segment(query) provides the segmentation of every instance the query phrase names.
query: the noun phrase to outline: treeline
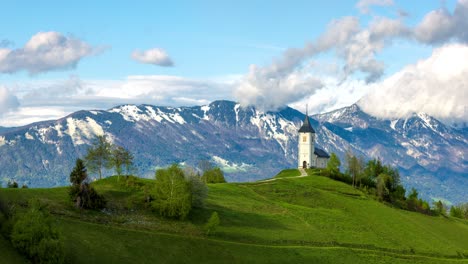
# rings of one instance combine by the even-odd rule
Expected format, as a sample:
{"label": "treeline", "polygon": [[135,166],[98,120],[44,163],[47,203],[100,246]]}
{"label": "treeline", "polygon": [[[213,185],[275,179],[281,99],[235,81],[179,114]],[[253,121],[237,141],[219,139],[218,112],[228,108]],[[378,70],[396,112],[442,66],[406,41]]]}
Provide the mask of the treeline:
{"label": "treeline", "polygon": [[[343,172],[340,171],[341,162],[335,153],[331,153],[327,168],[321,172],[326,176],[346,183],[376,197],[379,201],[388,203],[405,210],[414,211],[429,215],[447,215],[447,206],[441,201],[434,202],[432,206],[426,201],[420,198],[416,189],[412,188],[406,196],[406,190],[401,183],[399,171],[395,168],[389,165],[385,165],[378,159],[373,159],[366,162],[362,157],[358,157],[347,151],[345,158],[345,164],[346,170]],[[468,204],[457,206],[452,206],[450,210],[450,215],[454,217],[464,218],[468,219]]]}

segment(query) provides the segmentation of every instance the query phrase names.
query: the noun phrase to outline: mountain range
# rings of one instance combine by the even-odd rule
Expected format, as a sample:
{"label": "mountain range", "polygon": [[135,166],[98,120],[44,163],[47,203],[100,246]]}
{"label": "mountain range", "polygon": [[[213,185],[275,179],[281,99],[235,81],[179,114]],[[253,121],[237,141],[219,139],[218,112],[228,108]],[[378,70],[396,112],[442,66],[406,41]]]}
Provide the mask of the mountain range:
{"label": "mountain range", "polygon": [[[153,177],[156,169],[173,163],[194,166],[201,160],[210,160],[225,170],[228,181],[251,181],[271,177],[282,169],[297,166],[297,132],[305,117],[303,113],[289,107],[274,112],[265,112],[252,107],[243,107],[232,101],[216,101],[204,106],[182,107],[166,107],[147,105],[122,105],[107,110],[79,111],[57,120],[45,121],[14,128],[0,128],[0,179],[4,184],[10,180],[33,187],[67,186],[69,174],[77,157],[82,157],[96,135],[106,134],[114,143],[130,150],[135,156],[136,174],[145,177]],[[311,123],[317,133],[316,142],[319,147],[330,153],[335,151],[344,164],[345,151],[351,151],[365,159],[376,158],[399,168],[403,184],[408,188],[415,187],[425,199],[441,199],[449,203],[467,202],[468,175],[467,171],[468,130],[464,128],[453,128],[424,113],[416,113],[406,118],[391,120],[380,119],[367,114],[357,104],[327,113],[311,116]]]}

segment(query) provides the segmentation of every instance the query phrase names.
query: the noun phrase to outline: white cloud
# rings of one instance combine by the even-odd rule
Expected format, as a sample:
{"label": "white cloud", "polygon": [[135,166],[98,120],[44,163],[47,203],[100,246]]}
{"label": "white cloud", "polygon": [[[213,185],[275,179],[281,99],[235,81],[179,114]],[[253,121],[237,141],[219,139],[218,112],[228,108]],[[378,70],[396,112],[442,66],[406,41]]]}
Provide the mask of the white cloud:
{"label": "white cloud", "polygon": [[399,118],[407,116],[415,112],[424,112],[443,121],[450,122],[464,122],[468,121],[468,112],[466,111],[468,99],[468,46],[459,44],[450,44],[434,50],[432,55],[428,58],[420,61],[414,65],[410,65],[383,81],[372,85],[371,92],[362,98],[359,103],[363,110],[375,116],[383,118]]}
{"label": "white cloud", "polygon": [[390,42],[394,38],[408,34],[408,31],[400,20],[395,20],[383,18],[377,18],[370,22],[368,28],[362,29],[359,23],[359,19],[355,17],[345,17],[331,22],[324,33],[313,42],[307,43],[303,48],[286,50],[279,59],[275,60],[269,65],[262,67],[255,65],[250,66],[249,71],[238,85],[235,92],[235,96],[241,103],[253,105],[269,110],[278,108],[302,99],[311,95],[323,87],[320,77],[312,76],[304,67],[304,63],[316,55],[334,50],[343,63],[341,72],[338,77],[342,82],[357,71],[366,74],[366,82],[373,82],[379,79],[384,71],[384,64],[376,59],[375,55],[383,49],[386,43]]}
{"label": "white cloud", "polygon": [[155,48],[147,50],[144,51],[136,50],[132,52],[131,56],[134,60],[139,62],[141,63],[157,65],[161,66],[170,67],[174,65],[173,61],[172,60],[167,53],[162,49],[158,48]]}
{"label": "white cloud", "polygon": [[10,49],[6,48],[0,49],[0,73],[14,73],[23,70],[27,71],[31,74],[35,74],[55,70],[60,70],[74,68],[82,58],[95,54],[98,50],[92,47],[88,44],[80,40],[73,37],[67,37],[58,32],[38,32],[28,41],[23,48],[15,49]]}
{"label": "white cloud", "polygon": [[368,14],[370,11],[370,7],[375,6],[389,6],[394,5],[394,4],[393,0],[360,0],[356,5],[356,6],[360,11],[361,13]]}
{"label": "white cloud", "polygon": [[0,87],[0,116],[1,116],[7,112],[15,110],[19,105],[18,99],[17,98],[8,88],[1,86]]}
{"label": "white cloud", "polygon": [[[433,45],[443,43],[449,43],[453,40],[468,44],[468,0],[458,0],[455,9],[452,14],[444,9],[437,10],[430,12],[414,27],[407,26],[404,22],[405,16],[400,16],[396,19],[374,16],[366,26],[362,27],[359,17],[345,17],[331,21],[324,33],[315,40],[300,48],[288,49],[276,60],[265,66],[252,65],[247,73],[237,87],[235,93],[235,97],[244,104],[250,104],[269,109],[274,109],[310,97],[319,90],[323,88],[323,76],[317,75],[313,76],[303,68],[309,60],[316,58],[320,54],[334,52],[339,61],[341,69],[335,76],[339,83],[344,82],[351,76],[355,77],[359,74],[363,74],[366,83],[372,83],[380,80],[385,71],[385,63],[376,57],[381,52],[395,40],[400,39]],[[368,11],[370,6],[378,5],[383,6],[393,5],[393,1],[387,0],[361,0],[357,6],[364,11]]]}
{"label": "white cloud", "polygon": [[362,80],[350,79],[344,82],[340,82],[334,78],[327,77],[323,80],[324,88],[318,90],[315,94],[308,96],[301,100],[288,105],[303,112],[306,112],[306,105],[308,105],[309,114],[323,113],[354,104],[358,100],[369,92],[370,86],[363,81]]}
{"label": "white cloud", "polygon": [[[175,76],[151,75],[143,75],[139,76],[128,76],[126,80],[119,81],[113,80],[82,80],[75,76],[65,80],[35,81],[20,83],[11,86],[17,91],[17,97],[22,106],[16,109],[13,108],[0,119],[0,126],[16,126],[47,119],[56,119],[78,110],[95,109],[106,109],[121,104],[148,104],[168,106],[195,105],[202,105],[218,99],[232,99],[232,91],[233,83],[239,80],[233,76],[221,77],[206,79],[192,79]],[[2,91],[0,87],[0,108],[5,105],[2,100]]]}
{"label": "white cloud", "polygon": [[458,0],[454,12],[450,13],[447,9],[443,8],[429,12],[418,25],[414,28],[414,35],[417,40],[424,43],[432,44],[443,43],[449,40],[454,39],[468,44],[468,33],[466,29],[468,28],[468,0]]}

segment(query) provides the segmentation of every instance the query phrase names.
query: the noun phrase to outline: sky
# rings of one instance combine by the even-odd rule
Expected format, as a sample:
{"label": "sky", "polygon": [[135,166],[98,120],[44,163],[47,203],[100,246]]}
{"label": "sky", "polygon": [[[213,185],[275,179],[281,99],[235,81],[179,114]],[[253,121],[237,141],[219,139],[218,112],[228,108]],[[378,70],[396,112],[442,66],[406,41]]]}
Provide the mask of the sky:
{"label": "sky", "polygon": [[224,99],[237,101],[246,106],[253,105],[265,111],[279,109],[288,105],[304,112],[307,104],[311,114],[330,111],[356,103],[365,111],[380,118],[391,119],[404,118],[415,112],[424,112],[450,124],[466,124],[468,120],[468,0],[425,1],[371,0],[349,1],[212,1],[72,1],[8,1],[2,4],[2,18],[9,23],[0,23],[0,126],[19,126],[42,120],[56,119],[82,109],[106,109],[123,104],[149,104],[165,106],[187,106],[207,104],[213,100]]}

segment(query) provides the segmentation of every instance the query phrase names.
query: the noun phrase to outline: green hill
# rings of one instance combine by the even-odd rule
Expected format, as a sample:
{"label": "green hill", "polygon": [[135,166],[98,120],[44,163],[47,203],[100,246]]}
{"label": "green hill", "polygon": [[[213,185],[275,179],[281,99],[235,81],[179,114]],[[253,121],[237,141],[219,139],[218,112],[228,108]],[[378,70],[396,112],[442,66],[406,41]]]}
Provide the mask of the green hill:
{"label": "green hill", "polygon": [[[468,222],[460,219],[428,216],[413,212],[396,209],[378,202],[346,184],[318,176],[289,178],[300,174],[290,170],[274,180],[250,183],[209,184],[209,193],[206,203],[206,208],[193,210],[186,221],[167,220],[152,213],[144,202],[147,192],[153,181],[133,178],[127,181],[113,177],[93,183],[98,192],[104,195],[109,202],[107,208],[101,212],[76,210],[69,201],[66,188],[41,189],[0,189],[0,199],[23,205],[31,198],[38,198],[49,207],[56,223],[63,234],[68,263],[122,263],[217,263],[221,262],[236,263],[384,263],[468,263]],[[213,211],[219,212],[221,223],[215,234],[208,237],[203,233],[203,226]],[[21,262],[20,258],[5,240],[0,240],[0,259],[11,259],[12,263]]]}

